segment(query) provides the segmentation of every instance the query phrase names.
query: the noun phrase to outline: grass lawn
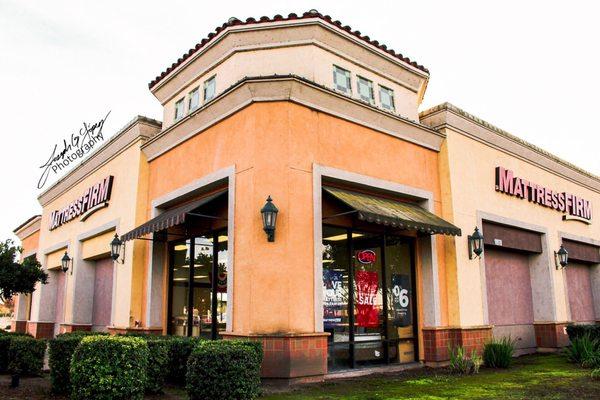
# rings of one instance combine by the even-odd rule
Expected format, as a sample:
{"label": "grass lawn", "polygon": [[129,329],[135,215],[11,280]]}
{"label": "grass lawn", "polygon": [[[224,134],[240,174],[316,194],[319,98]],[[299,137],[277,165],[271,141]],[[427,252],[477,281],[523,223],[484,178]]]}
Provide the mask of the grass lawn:
{"label": "grass lawn", "polygon": [[403,399],[561,399],[579,400],[584,399],[600,399],[600,380],[591,380],[590,371],[568,363],[565,358],[559,355],[534,355],[517,358],[514,365],[509,370],[493,370],[482,368],[478,375],[466,376],[451,375],[446,369],[424,369],[393,374],[332,381],[324,383],[300,387],[290,392],[265,396],[262,400],[292,400],[319,399],[323,400],[352,399],[360,400]]}
{"label": "grass lawn", "polygon": [[[573,400],[600,399],[600,380],[591,380],[590,371],[568,363],[564,357],[557,355],[535,355],[522,357],[515,360],[515,365],[507,370],[490,370],[482,368],[480,374],[472,376],[460,376],[451,374],[445,369],[435,369],[425,368],[397,373],[383,374],[366,377],[329,381],[325,383],[300,386],[286,392],[266,394],[259,400],[302,400],[306,399],[329,400],[350,399],[363,400],[402,399],[425,399],[429,400],[450,399],[565,399]],[[35,378],[23,378],[18,389],[9,389],[10,375],[0,375],[0,400],[27,399],[35,400],[42,399],[67,400],[67,396],[53,396],[50,392],[50,381],[47,373],[43,376]],[[167,387],[164,394],[149,396],[145,396],[145,400],[182,400],[188,398],[183,388]]]}

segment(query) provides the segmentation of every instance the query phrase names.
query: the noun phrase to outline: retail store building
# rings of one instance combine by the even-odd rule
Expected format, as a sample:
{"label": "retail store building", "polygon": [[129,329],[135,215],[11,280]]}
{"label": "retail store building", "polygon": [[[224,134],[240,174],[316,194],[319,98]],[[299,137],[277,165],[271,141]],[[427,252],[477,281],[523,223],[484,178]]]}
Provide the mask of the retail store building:
{"label": "retail store building", "polygon": [[[418,114],[429,78],[429,70],[327,16],[312,12],[297,16],[228,21],[150,83],[150,90],[165,108],[162,123],[141,116],[134,119],[88,159],[39,196],[43,214],[16,229],[28,255],[34,254],[50,273],[50,282],[19,301],[15,327],[41,337],[72,330],[140,331],[217,339],[248,338],[264,342],[263,377],[291,379],[318,378],[334,370],[379,364],[446,361],[449,342],[479,349],[492,336],[512,335],[522,352],[559,348],[565,344],[564,324],[600,320],[600,230],[592,212],[600,197],[600,179],[518,139],[447,103]],[[481,257],[469,253],[469,237],[476,225],[485,236]],[[567,268],[557,268],[554,252],[563,245],[571,256]],[[110,244],[116,233],[123,242],[117,261],[112,260]],[[272,233],[266,217],[271,204],[278,209]],[[66,252],[73,261],[64,274],[61,260]]]}

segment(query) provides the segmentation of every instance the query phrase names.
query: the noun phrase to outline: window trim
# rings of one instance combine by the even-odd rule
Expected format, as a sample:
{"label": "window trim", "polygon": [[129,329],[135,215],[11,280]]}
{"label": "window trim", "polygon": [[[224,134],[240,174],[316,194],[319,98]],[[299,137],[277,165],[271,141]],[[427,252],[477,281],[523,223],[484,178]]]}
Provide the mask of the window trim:
{"label": "window trim", "polygon": [[[333,67],[333,80],[334,88],[339,91],[348,94],[352,94],[352,75],[351,71],[334,64]],[[346,79],[347,80],[348,88],[342,88],[338,86],[336,77],[336,73],[338,73],[338,70],[343,71]]]}
{"label": "window trim", "polygon": [[[199,86],[198,86],[188,92],[188,114],[195,110],[199,108],[201,104],[200,101],[200,99]],[[194,107],[191,106],[192,94],[195,92],[199,93],[198,94],[198,102],[196,106]]]}
{"label": "window trim", "polygon": [[[381,107],[386,110],[390,111],[395,112],[395,101],[394,90],[385,86],[381,85],[377,85],[379,86],[379,99]],[[391,92],[391,97],[390,95],[391,101],[391,109],[386,106],[385,106],[381,99],[381,94],[383,90]]]}
{"label": "window trim", "polygon": [[[357,75],[357,93],[360,99],[363,101],[367,102],[372,105],[375,105],[375,100],[374,83],[373,81],[359,75]],[[370,90],[371,98],[369,99],[364,99],[360,91],[361,80],[365,81],[369,84],[367,85]]]}
{"label": "window trim", "polygon": [[[174,107],[174,121],[178,121],[182,119],[185,115],[185,97],[183,97],[181,98],[175,102]],[[177,111],[177,106],[180,102],[182,105],[182,110],[181,115],[178,116]]]}
{"label": "window trim", "polygon": [[[204,104],[210,101],[216,97],[216,74],[212,76],[203,81],[203,102]],[[211,81],[214,81],[214,91],[213,96],[209,99],[206,98],[206,93],[207,83]]]}

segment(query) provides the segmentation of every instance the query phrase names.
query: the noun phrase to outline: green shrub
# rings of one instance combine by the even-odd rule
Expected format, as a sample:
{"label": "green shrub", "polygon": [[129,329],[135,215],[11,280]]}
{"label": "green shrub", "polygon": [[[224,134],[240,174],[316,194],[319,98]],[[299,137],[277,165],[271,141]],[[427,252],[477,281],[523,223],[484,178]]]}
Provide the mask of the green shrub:
{"label": "green shrub", "polygon": [[566,329],[570,340],[572,341],[576,338],[585,336],[589,336],[590,338],[600,340],[600,324],[593,324],[591,325],[568,325]]}
{"label": "green shrub", "polygon": [[45,352],[47,344],[45,340],[37,339],[27,336],[13,336],[10,341],[8,370],[13,374],[26,375],[39,375],[42,371]]}
{"label": "green shrub", "polygon": [[49,359],[50,375],[53,393],[65,394],[70,392],[70,366],[73,353],[83,338],[89,336],[98,335],[103,336],[107,333],[80,331],[61,334],[49,342]]}
{"label": "green shrub", "polygon": [[147,344],[143,339],[132,337],[110,336],[88,336],[83,338],[72,356],[70,371],[71,379],[71,398],[75,400],[84,399],[105,400],[142,399],[146,383],[146,373],[148,366],[149,353]]}
{"label": "green shrub", "polygon": [[494,339],[486,344],[485,344],[483,352],[483,358],[485,365],[491,368],[507,368],[511,365],[515,346],[514,345],[514,341],[510,337],[497,340]]}
{"label": "green shrub", "polygon": [[[161,383],[161,387],[152,384],[146,389],[150,393],[160,392],[165,380],[178,385],[184,385],[185,383],[187,368],[187,361],[193,349],[198,343],[204,339],[196,337],[188,337],[165,335],[158,335],[134,332],[129,332],[121,335],[128,337],[138,337],[148,341],[160,341],[164,342],[167,350],[167,358],[165,367],[153,366],[151,361],[148,372],[149,376],[154,375]],[[158,359],[162,359],[161,355],[157,354]],[[153,358],[152,353],[149,358]],[[163,347],[158,344],[157,347]],[[151,354],[153,349],[150,349]]]}
{"label": "green shrub", "polygon": [[462,346],[457,346],[453,348],[448,345],[448,349],[450,357],[450,367],[451,371],[461,374],[477,374],[482,363],[481,357],[477,354],[476,350],[473,350],[470,357],[467,356],[466,351]]}
{"label": "green shrub", "polygon": [[571,345],[564,349],[565,354],[570,362],[576,363],[583,366],[593,367],[600,357],[600,340],[592,338],[588,335],[581,336],[575,336],[571,341]]}
{"label": "green shrub", "polygon": [[168,336],[167,338],[169,357],[167,372],[167,380],[172,383],[179,385],[184,385],[186,381],[187,367],[187,362],[192,351],[196,345],[203,341],[202,339],[198,338],[175,336]]}
{"label": "green shrub", "polygon": [[196,346],[189,357],[186,381],[186,389],[191,400],[204,399],[254,399],[260,395],[260,368],[262,360],[262,350],[258,351],[257,345],[248,342],[232,340],[222,341],[203,341]]}
{"label": "green shrub", "polygon": [[32,337],[31,335],[23,333],[15,333],[11,332],[1,331],[0,334],[0,373],[4,373],[8,371],[9,357],[9,349],[12,338],[17,337]]}

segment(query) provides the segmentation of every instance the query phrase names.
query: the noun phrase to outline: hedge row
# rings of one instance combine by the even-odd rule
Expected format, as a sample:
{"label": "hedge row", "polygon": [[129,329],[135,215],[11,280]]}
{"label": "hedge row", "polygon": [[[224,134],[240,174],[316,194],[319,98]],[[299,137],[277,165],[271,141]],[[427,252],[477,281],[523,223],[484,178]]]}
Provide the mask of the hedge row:
{"label": "hedge row", "polygon": [[205,341],[198,344],[194,349],[188,361],[188,365],[186,389],[191,400],[212,399],[254,399],[260,395],[260,368],[263,356],[261,344],[257,342],[241,341],[235,340],[227,341]]}
{"label": "hedge row", "polygon": [[14,374],[27,375],[38,375],[41,373],[46,347],[46,341],[42,340],[36,340],[29,334],[0,331],[0,372],[4,373],[9,372]]}
{"label": "hedge row", "polygon": [[90,399],[103,400],[142,399],[146,385],[149,354],[148,345],[144,339],[132,337],[110,336],[88,336],[83,338],[73,354],[70,369],[71,391],[71,400],[86,400]]}
{"label": "hedge row", "polygon": [[50,344],[50,361],[52,388],[55,393],[70,394],[72,399],[141,399],[145,393],[161,393],[166,378],[176,384],[185,384],[191,399],[209,398],[252,399],[260,394],[260,367],[263,355],[261,343],[244,341],[207,341],[197,338],[132,334],[112,336],[76,332],[57,336]]}
{"label": "hedge row", "polygon": [[[179,385],[184,385],[187,368],[187,361],[195,345],[203,339],[173,336],[164,336],[129,333],[120,337],[136,337],[142,339],[147,343],[148,351],[148,368],[146,372],[148,378],[146,382],[145,391],[149,393],[160,393],[166,380]],[[84,337],[91,336],[106,335],[105,333],[87,332],[76,332],[62,334],[50,341],[49,359],[50,371],[53,392],[59,394],[66,394],[71,392],[70,373],[71,360],[76,349]]]}
{"label": "hedge row", "polygon": [[570,340],[572,341],[576,338],[580,338],[584,336],[588,336],[592,339],[600,340],[600,324],[594,324],[590,325],[568,325],[566,329]]}
{"label": "hedge row", "polygon": [[74,331],[76,332],[60,334],[54,339],[49,342],[49,362],[51,383],[53,392],[63,394],[70,393],[70,373],[69,371],[72,357],[75,350],[84,337],[92,335],[107,335],[103,333],[80,331]]}

